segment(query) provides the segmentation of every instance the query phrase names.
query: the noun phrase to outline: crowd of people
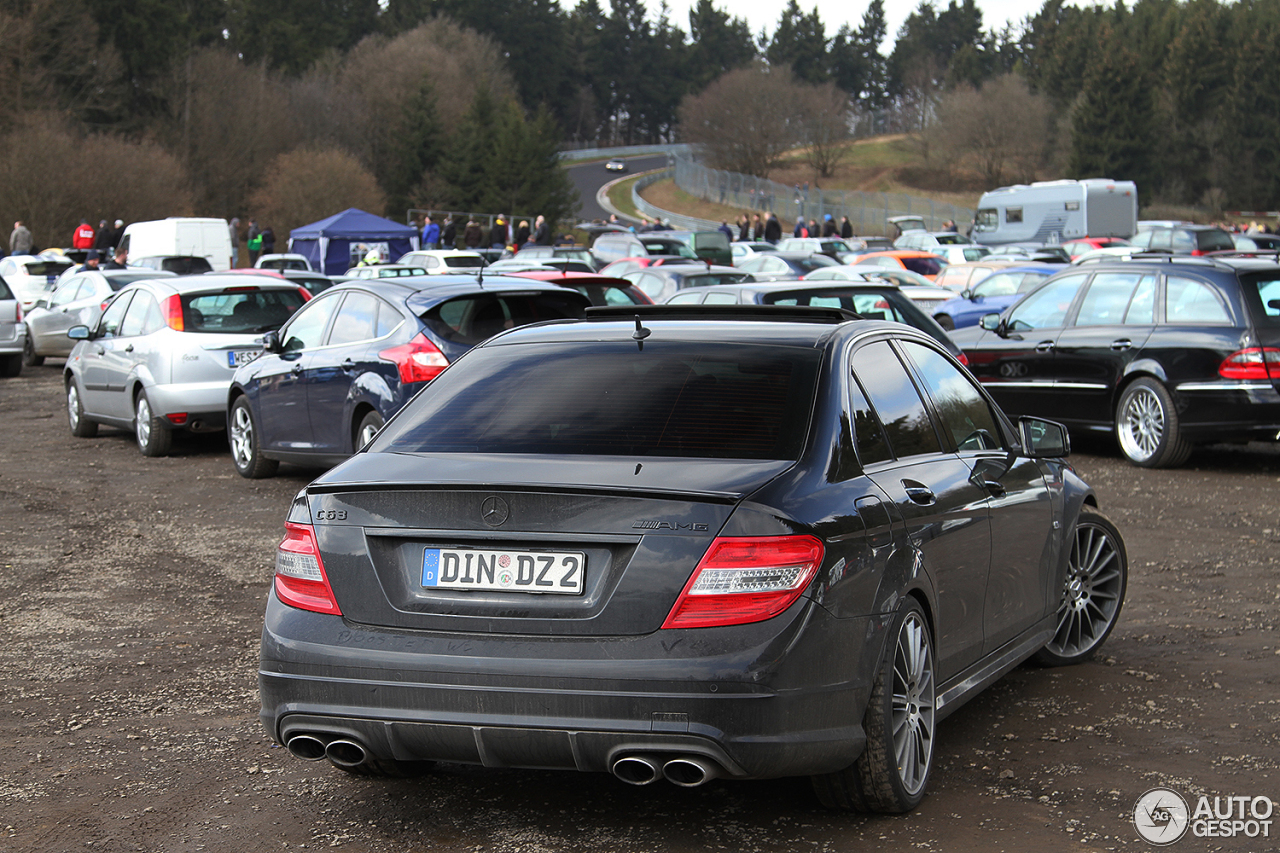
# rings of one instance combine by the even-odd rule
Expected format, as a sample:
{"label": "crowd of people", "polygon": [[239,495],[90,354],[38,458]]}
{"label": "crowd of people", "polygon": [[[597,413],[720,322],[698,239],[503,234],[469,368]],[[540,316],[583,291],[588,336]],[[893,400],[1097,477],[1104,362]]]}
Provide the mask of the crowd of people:
{"label": "crowd of people", "polygon": [[482,248],[511,248],[515,250],[525,245],[552,245],[552,235],[550,225],[542,214],[536,217],[532,226],[526,219],[516,224],[510,215],[498,216],[487,230],[476,220],[467,220],[464,225],[461,217],[427,214],[421,221],[415,220],[410,223],[420,229],[420,242],[423,249],[450,249],[459,248],[459,228],[461,227],[461,243],[463,248],[470,250]]}
{"label": "crowd of people", "polygon": [[[762,216],[760,213],[743,213],[736,221],[736,228],[723,221],[718,229],[727,235],[731,241],[754,241],[775,244],[782,238],[783,231],[781,223],[774,212],[770,212]],[[796,237],[833,237],[850,238],[854,236],[853,227],[847,216],[842,216],[838,225],[831,214],[826,214],[821,225],[814,217],[807,221],[802,217],[797,217],[791,236]]]}
{"label": "crowd of people", "polygon": [[[73,230],[70,246],[75,249],[93,251],[99,257],[111,257],[124,231],[124,221],[116,219],[113,226],[106,220],[101,220],[96,230],[86,218],[82,218],[80,224]],[[9,242],[8,253],[12,255],[37,254],[40,250],[30,230],[22,220],[15,221]]]}

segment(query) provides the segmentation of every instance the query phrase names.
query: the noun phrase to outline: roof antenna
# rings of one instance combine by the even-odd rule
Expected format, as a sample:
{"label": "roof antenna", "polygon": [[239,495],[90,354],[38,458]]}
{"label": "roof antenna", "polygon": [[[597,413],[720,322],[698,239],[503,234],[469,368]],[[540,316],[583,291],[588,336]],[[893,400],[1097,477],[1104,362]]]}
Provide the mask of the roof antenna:
{"label": "roof antenna", "polygon": [[652,330],[643,327],[640,315],[635,315],[635,322],[636,328],[631,337],[637,341],[639,351],[643,350],[643,341],[652,334]]}

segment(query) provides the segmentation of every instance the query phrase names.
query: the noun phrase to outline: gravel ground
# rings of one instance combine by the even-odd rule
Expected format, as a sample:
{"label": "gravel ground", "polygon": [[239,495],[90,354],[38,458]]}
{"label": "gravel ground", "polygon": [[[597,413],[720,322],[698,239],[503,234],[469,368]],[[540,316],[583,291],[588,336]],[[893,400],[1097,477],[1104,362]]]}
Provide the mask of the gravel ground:
{"label": "gravel ground", "polygon": [[[1153,472],[1129,467],[1104,440],[1078,447],[1072,461],[1096,489],[1102,506],[1125,534],[1132,564],[1128,600],[1116,631],[1098,660],[1066,670],[1020,667],[941,724],[931,793],[915,814],[891,818],[836,814],[817,807],[805,780],[710,784],[690,791],[663,784],[636,789],[604,776],[446,766],[424,779],[391,782],[351,777],[322,764],[297,761],[268,739],[257,722],[256,659],[261,616],[287,503],[315,472],[285,467],[278,478],[250,483],[235,475],[222,436],[180,437],[168,459],[141,458],[128,434],[105,428],[97,439],[75,439],[67,429],[57,360],[0,383],[0,663],[0,851],[228,851],[336,848],[348,851],[840,851],[879,848],[943,851],[1146,850],[1131,821],[1136,798],[1153,786],[1173,787],[1194,805],[1199,795],[1280,797],[1280,637],[1275,633],[1280,592],[1280,456],[1269,446],[1198,451],[1184,470]],[[1280,813],[1269,838],[1182,838],[1173,850],[1277,850]]]}

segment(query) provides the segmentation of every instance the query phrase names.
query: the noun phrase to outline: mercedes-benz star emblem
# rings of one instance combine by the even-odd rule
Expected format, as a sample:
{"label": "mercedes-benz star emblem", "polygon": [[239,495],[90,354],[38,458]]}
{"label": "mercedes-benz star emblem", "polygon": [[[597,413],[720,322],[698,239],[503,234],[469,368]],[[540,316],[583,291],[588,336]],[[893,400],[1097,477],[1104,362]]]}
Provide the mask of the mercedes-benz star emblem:
{"label": "mercedes-benz star emblem", "polygon": [[490,526],[497,527],[505,523],[509,518],[510,510],[506,501],[498,497],[489,497],[482,502],[481,512],[483,521]]}

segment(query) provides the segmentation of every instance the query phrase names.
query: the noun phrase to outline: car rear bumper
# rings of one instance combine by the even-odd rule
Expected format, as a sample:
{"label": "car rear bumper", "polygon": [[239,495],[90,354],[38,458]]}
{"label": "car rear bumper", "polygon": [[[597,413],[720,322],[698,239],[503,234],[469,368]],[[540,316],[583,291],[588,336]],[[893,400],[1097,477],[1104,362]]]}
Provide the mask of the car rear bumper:
{"label": "car rear bumper", "polygon": [[1280,395],[1273,383],[1265,381],[1221,381],[1185,382],[1174,387],[1181,428],[1186,439],[1195,442],[1243,440],[1275,440],[1280,437]]}
{"label": "car rear bumper", "polygon": [[[223,429],[226,424],[226,402],[232,377],[228,374],[227,381],[155,385],[147,389],[153,411],[161,415],[173,413],[185,413],[187,417],[186,427],[196,429]],[[192,421],[198,421],[199,426],[192,426]]]}
{"label": "car rear bumper", "polygon": [[800,622],[769,643],[703,655],[694,650],[698,632],[660,631],[648,636],[580,638],[442,634],[361,628],[336,617],[304,612],[282,605],[272,593],[267,610],[260,669],[261,719],[268,733],[283,744],[302,733],[322,740],[355,739],[374,759],[431,760],[508,767],[608,772],[619,758],[633,755],[692,756],[711,762],[717,775],[740,778],[768,778],[830,772],[850,765],[863,750],[862,715],[887,632],[889,616],[836,620],[820,607],[805,602],[802,614],[777,617]]}

